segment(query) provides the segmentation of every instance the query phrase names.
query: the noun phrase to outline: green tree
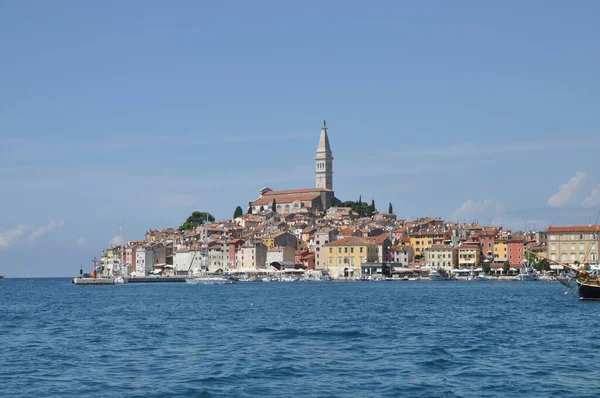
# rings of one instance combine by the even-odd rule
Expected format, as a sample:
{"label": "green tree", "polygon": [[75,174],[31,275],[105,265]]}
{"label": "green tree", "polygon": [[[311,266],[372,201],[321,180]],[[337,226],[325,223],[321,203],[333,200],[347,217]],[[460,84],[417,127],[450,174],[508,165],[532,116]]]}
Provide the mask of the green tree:
{"label": "green tree", "polygon": [[371,213],[375,213],[376,211],[376,209],[374,199],[372,199],[371,205],[370,207]]}
{"label": "green tree", "polygon": [[362,217],[363,213],[362,212],[362,197],[360,194],[359,198],[358,205],[359,216]]}
{"label": "green tree", "polygon": [[186,230],[191,230],[198,226],[203,224],[207,221],[210,222],[214,222],[215,218],[211,214],[207,212],[194,211],[178,229],[181,231]]}
{"label": "green tree", "polygon": [[390,201],[388,211],[389,214],[393,214],[393,207]]}
{"label": "green tree", "polygon": [[338,205],[338,203],[337,199],[333,196],[331,196],[329,203],[329,207],[334,207]]}
{"label": "green tree", "polygon": [[505,274],[508,274],[510,269],[510,263],[507,261],[505,261],[503,265],[503,270]]}
{"label": "green tree", "polygon": [[540,269],[543,271],[550,271],[551,267],[550,268],[550,263],[547,259],[543,259],[539,261]]}
{"label": "green tree", "polygon": [[241,207],[239,206],[237,206],[234,212],[233,217],[234,218],[235,218],[239,217],[243,215],[243,211]]}
{"label": "green tree", "polygon": [[276,199],[274,198],[272,202],[271,209],[275,214],[277,212],[276,208],[277,210],[276,205]]}
{"label": "green tree", "polygon": [[489,262],[484,262],[482,265],[482,269],[484,273],[488,274],[490,272],[491,268],[491,266]]}

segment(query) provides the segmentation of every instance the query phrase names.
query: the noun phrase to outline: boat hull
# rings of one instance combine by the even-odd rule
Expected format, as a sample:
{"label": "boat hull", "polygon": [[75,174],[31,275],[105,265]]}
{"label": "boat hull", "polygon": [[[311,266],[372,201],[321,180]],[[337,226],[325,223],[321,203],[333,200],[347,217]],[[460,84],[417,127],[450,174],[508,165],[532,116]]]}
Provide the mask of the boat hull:
{"label": "boat hull", "polygon": [[195,285],[196,284],[208,285],[227,284],[231,284],[235,283],[235,281],[231,279],[225,278],[217,278],[207,277],[205,278],[201,277],[199,278],[190,278],[186,279],[186,283],[189,284]]}
{"label": "boat hull", "polygon": [[521,274],[519,276],[519,280],[522,281],[538,281],[541,280],[537,277],[531,275]]}
{"label": "boat hull", "polygon": [[119,281],[115,281],[116,278],[91,278],[77,277],[72,280],[73,285],[106,285],[123,284],[124,282]]}
{"label": "boat hull", "polygon": [[448,279],[440,275],[430,275],[429,277],[431,281],[444,281],[448,280]]}
{"label": "boat hull", "polygon": [[580,299],[585,300],[600,300],[600,285],[596,284],[591,284],[583,282],[577,282]]}

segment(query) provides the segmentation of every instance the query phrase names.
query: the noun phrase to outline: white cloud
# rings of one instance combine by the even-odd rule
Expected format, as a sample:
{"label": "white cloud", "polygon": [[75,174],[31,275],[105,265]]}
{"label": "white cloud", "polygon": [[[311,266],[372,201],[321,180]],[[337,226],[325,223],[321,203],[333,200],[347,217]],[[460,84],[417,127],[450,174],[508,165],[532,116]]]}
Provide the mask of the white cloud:
{"label": "white cloud", "polygon": [[597,188],[593,188],[586,198],[583,200],[582,205],[587,208],[595,207],[600,206],[600,187],[595,187]]}
{"label": "white cloud", "polygon": [[584,172],[577,172],[574,176],[570,178],[568,182],[560,185],[557,193],[551,196],[547,201],[549,206],[554,207],[562,207],[573,201],[581,190],[584,184],[588,179],[588,175]]}
{"label": "white cloud", "polygon": [[454,211],[450,217],[451,220],[462,222],[478,221],[477,219],[481,217],[490,218],[502,213],[504,210],[503,206],[499,202],[495,202],[491,199],[486,199],[475,202],[470,198],[462,204],[459,208]]}
{"label": "white cloud", "polygon": [[76,242],[77,246],[81,247],[85,247],[87,245],[88,239],[85,237],[79,237]]}
{"label": "white cloud", "polygon": [[113,245],[120,245],[122,244],[122,240],[120,235],[116,235],[110,240],[110,244]]}
{"label": "white cloud", "polygon": [[10,247],[14,244],[23,236],[27,233],[29,227],[25,225],[20,225],[17,227],[0,233],[0,248],[6,249]]}
{"label": "white cloud", "polygon": [[56,222],[54,221],[49,221],[48,225],[37,227],[33,227],[27,239],[30,241],[37,239],[42,237],[56,228],[61,227],[64,223],[64,221],[60,221]]}
{"label": "white cloud", "polygon": [[41,226],[20,225],[12,229],[10,229],[0,233],[0,249],[8,249],[16,245],[20,242],[25,241],[32,242],[42,237],[57,228],[63,225],[65,221],[54,221],[50,220],[47,225]]}

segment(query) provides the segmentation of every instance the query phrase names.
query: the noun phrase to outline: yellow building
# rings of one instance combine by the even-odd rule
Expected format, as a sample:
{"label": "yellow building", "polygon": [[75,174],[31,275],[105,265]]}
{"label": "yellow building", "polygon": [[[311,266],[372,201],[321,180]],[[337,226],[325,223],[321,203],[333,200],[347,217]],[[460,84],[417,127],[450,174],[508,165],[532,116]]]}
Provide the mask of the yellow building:
{"label": "yellow building", "polygon": [[424,250],[434,245],[439,245],[443,244],[444,240],[444,232],[438,230],[436,231],[427,231],[411,233],[410,236],[410,244],[414,249],[415,254],[424,254]]}
{"label": "yellow building", "polygon": [[503,263],[508,260],[507,254],[508,248],[507,240],[505,239],[496,239],[494,242],[494,263]]}
{"label": "yellow building", "polygon": [[458,248],[459,266],[460,269],[475,269],[479,264],[481,260],[481,249],[479,245],[475,244],[463,244]]}
{"label": "yellow building", "polygon": [[368,245],[365,240],[357,237],[348,237],[330,242],[323,246],[323,253],[326,261],[325,268],[329,270],[329,274],[335,279],[353,278],[360,277],[361,264],[366,262]]}
{"label": "yellow building", "polygon": [[272,237],[266,236],[262,236],[264,237],[260,237],[256,239],[261,241],[260,242],[266,246],[267,246],[267,250],[268,250],[274,247],[274,240]]}

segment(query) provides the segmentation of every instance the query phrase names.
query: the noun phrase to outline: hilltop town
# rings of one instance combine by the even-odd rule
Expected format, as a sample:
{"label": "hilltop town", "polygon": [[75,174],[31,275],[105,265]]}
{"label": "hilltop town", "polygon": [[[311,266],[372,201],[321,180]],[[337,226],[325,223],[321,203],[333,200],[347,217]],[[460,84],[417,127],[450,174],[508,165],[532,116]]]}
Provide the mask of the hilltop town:
{"label": "hilltop town", "polygon": [[[386,212],[376,209],[374,201],[370,204],[359,201],[339,202],[333,189],[333,159],[326,122],[323,122],[315,159],[316,187],[277,191],[267,187],[262,188],[257,199],[249,202],[245,214],[240,208],[232,219],[216,221],[207,213],[195,212],[181,228],[147,231],[143,240],[133,240],[109,247],[103,252],[97,268],[103,276],[139,276],[157,275],[185,276],[204,271],[212,273],[245,273],[293,270],[326,274],[333,279],[353,279],[367,277],[399,277],[429,269],[483,271],[497,275],[517,275],[527,258],[526,251],[547,259],[543,266],[548,270],[562,268],[560,264],[595,266],[598,261],[600,225],[550,227],[544,231],[511,231],[498,226],[485,226],[478,223],[462,223],[448,222],[438,217],[425,217],[412,220],[398,219],[390,202]],[[193,218],[201,222],[190,223]]]}

